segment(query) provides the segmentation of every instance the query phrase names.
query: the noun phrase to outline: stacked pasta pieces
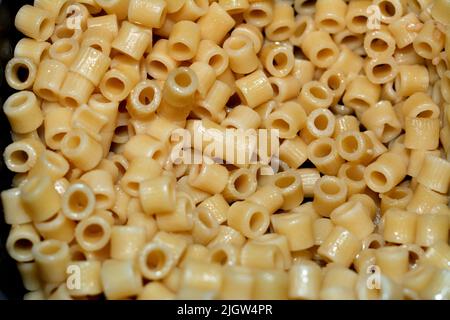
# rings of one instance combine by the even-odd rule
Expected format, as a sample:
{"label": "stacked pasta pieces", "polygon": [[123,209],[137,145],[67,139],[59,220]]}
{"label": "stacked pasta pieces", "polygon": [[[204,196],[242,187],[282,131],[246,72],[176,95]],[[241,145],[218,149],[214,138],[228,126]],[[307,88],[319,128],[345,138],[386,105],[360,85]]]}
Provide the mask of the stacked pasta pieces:
{"label": "stacked pasta pieces", "polygon": [[[450,181],[450,61],[449,2],[387,0],[363,1],[323,0],[311,1],[231,0],[38,0],[19,9],[14,24],[26,36],[16,45],[14,58],[7,64],[6,77],[10,86],[17,90],[2,107],[11,125],[13,142],[3,152],[7,167],[16,174],[11,189],[1,192],[6,222],[12,226],[6,245],[10,256],[16,260],[27,292],[25,299],[79,299],[95,297],[113,299],[450,299],[450,266],[448,189]],[[228,129],[278,131],[280,170],[266,176],[260,163],[235,163],[236,156],[211,154],[209,141],[203,138],[187,152],[228,162],[176,163],[170,156],[178,145],[172,135],[183,128],[194,138],[211,129],[223,134]],[[245,153],[243,145],[233,145],[234,154]]]}

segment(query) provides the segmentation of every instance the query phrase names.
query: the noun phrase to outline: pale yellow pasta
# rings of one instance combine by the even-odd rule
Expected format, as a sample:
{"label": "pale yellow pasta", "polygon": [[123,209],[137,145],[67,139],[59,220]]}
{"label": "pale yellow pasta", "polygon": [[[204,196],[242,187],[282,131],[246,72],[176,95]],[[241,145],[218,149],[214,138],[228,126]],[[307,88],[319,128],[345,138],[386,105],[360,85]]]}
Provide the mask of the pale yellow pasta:
{"label": "pale yellow pasta", "polygon": [[62,198],[62,211],[64,215],[68,218],[72,220],[81,220],[87,217],[93,213],[95,206],[95,195],[91,188],[85,183],[79,182],[70,185],[64,194]]}
{"label": "pale yellow pasta", "polygon": [[356,236],[346,229],[339,226],[335,226],[329,234],[323,243],[318,247],[318,253],[326,259],[341,264],[345,266],[349,266],[361,248],[361,242]]}
{"label": "pale yellow pasta", "polygon": [[88,102],[89,98],[93,92],[95,88],[92,82],[81,75],[77,73],[71,72],[69,71],[60,89],[59,94],[59,101],[63,106],[68,107],[75,108],[79,106]]}
{"label": "pale yellow pasta", "polygon": [[265,28],[265,34],[267,38],[272,41],[281,41],[286,40],[293,34],[294,28],[294,11],[292,7],[289,3],[278,2],[274,4],[273,11],[272,21]]}
{"label": "pale yellow pasta", "polygon": [[426,59],[432,59],[437,56],[444,46],[444,35],[436,26],[432,20],[425,22],[419,33],[418,33],[413,42],[414,49],[418,55]]}
{"label": "pale yellow pasta", "polygon": [[348,77],[347,82],[353,79],[360,71],[363,67],[364,59],[355,53],[349,48],[345,45],[341,45],[341,50],[336,60],[331,67],[331,70],[338,70],[344,73]]}
{"label": "pale yellow pasta", "polygon": [[307,148],[307,152],[308,158],[316,167],[321,173],[331,175],[336,175],[340,167],[344,162],[344,161],[337,152],[336,141],[328,137],[323,137],[315,140],[310,143]]}
{"label": "pale yellow pasta", "polygon": [[352,130],[348,130],[341,133],[337,135],[336,140],[336,145],[337,151],[342,158],[350,162],[357,163],[367,164],[373,158],[372,143],[368,136],[363,133],[356,131]]}
{"label": "pale yellow pasta", "polygon": [[282,269],[284,264],[283,256],[281,251],[278,246],[257,241],[248,241],[243,247],[241,251],[241,257],[240,255],[241,264],[246,267],[264,269]]}
{"label": "pale yellow pasta", "polygon": [[151,52],[146,58],[146,69],[148,74],[155,79],[160,80],[165,80],[167,77],[170,71],[174,69],[178,66],[178,62],[169,55],[168,50],[168,40],[164,39],[160,39],[155,43]]}
{"label": "pale yellow pasta", "polygon": [[442,193],[447,193],[449,187],[450,179],[450,162],[437,156],[431,155],[426,155],[422,165],[422,167],[417,177],[417,181],[432,190]]}
{"label": "pale yellow pasta", "polygon": [[371,4],[371,1],[362,0],[364,1],[352,1],[348,3],[347,11],[345,16],[345,20],[347,28],[351,31],[359,34],[367,31],[368,8]]}
{"label": "pale yellow pasta", "polygon": [[22,38],[24,39],[19,40],[14,49],[14,57],[24,57],[29,59],[36,64],[40,62],[45,55],[46,52],[49,48],[51,46],[50,43],[27,38]]}
{"label": "pale yellow pasta", "polygon": [[14,142],[10,144],[5,148],[3,156],[6,165],[8,169],[14,172],[19,173],[25,173],[29,171],[34,167],[40,156],[44,151],[44,147],[40,140],[31,137],[29,138],[25,138]]}
{"label": "pale yellow pasta", "polygon": [[418,27],[422,24],[414,13],[408,13],[399,19],[395,21],[388,25],[388,29],[394,37],[398,48],[403,48],[413,43],[413,42],[417,36],[418,32]]}
{"label": "pale yellow pasta", "polygon": [[[10,125],[12,141],[2,153],[7,168],[14,173],[11,187],[0,192],[5,221],[10,227],[5,249],[16,262],[25,290],[24,299],[76,300],[83,299],[320,299],[324,300],[359,299],[447,299],[450,211],[448,207],[450,180],[450,94],[448,0],[358,0],[169,0],[35,0],[33,6],[25,5],[18,12],[14,24],[23,35],[4,71],[7,84],[20,92],[11,95],[2,106]],[[73,287],[73,271],[79,271],[80,286]]]}
{"label": "pale yellow pasta", "polygon": [[3,105],[3,110],[9,121],[14,132],[17,133],[22,134],[31,132],[37,129],[43,122],[43,115],[40,109],[40,103],[34,93],[27,91],[22,91],[12,95],[7,99]]}
{"label": "pale yellow pasta", "polygon": [[6,240],[6,249],[9,255],[15,260],[19,262],[29,262],[35,259],[34,255],[32,251],[35,246],[40,242],[40,238],[38,233],[32,224],[27,223],[25,224],[17,225],[13,227],[10,231]]}
{"label": "pale yellow pasta", "polygon": [[381,92],[381,87],[377,84],[371,82],[367,77],[363,76],[357,76],[349,83],[346,89],[343,99],[344,104],[350,106],[358,112],[363,112],[373,105],[377,102],[380,96]]}
{"label": "pale yellow pasta", "polygon": [[97,251],[105,247],[109,243],[111,235],[111,225],[113,221],[108,221],[105,216],[98,215],[94,215],[80,221],[77,225],[75,231],[75,238],[80,247],[87,251]]}
{"label": "pale yellow pasta", "polygon": [[409,269],[408,252],[404,247],[399,246],[385,247],[376,249],[375,254],[376,260],[381,272],[393,280],[400,283],[403,277]]}
{"label": "pale yellow pasta", "polygon": [[168,52],[172,58],[178,61],[182,61],[191,59],[196,55],[197,51],[200,41],[200,27],[196,24],[190,21],[181,21],[176,23],[175,23],[170,34],[168,45]]}
{"label": "pale yellow pasta", "polygon": [[130,260],[119,260],[109,259],[103,262],[100,274],[102,286],[105,294],[108,299],[124,299],[139,294],[142,290],[142,279],[139,273],[138,267]]}
{"label": "pale yellow pasta", "polygon": [[397,64],[392,56],[382,56],[384,57],[372,58],[368,58],[365,62],[363,67],[366,75],[369,80],[373,83],[377,84],[381,84],[386,83],[392,80],[397,76],[398,72],[398,68]]}
{"label": "pale yellow pasta", "polygon": [[95,295],[99,294],[103,291],[102,288],[100,275],[101,269],[101,261],[73,261],[69,264],[74,267],[78,267],[80,271],[80,276],[81,280],[80,283],[79,288],[72,288],[68,290],[71,296],[79,296],[81,297],[89,295]]}
{"label": "pale yellow pasta", "polygon": [[329,137],[333,134],[335,127],[335,117],[333,113],[327,109],[323,108],[317,108],[310,112],[307,118],[306,122],[306,126],[303,130],[302,134],[304,134],[307,136],[311,136],[312,139],[316,139],[322,137]]}
{"label": "pale yellow pasta", "polygon": [[332,211],[346,201],[348,188],[344,181],[336,177],[332,176],[322,176],[316,183],[314,187],[314,195],[313,206],[315,211],[322,216],[329,217]]}
{"label": "pale yellow pasta", "polygon": [[246,22],[259,28],[264,27],[272,21],[273,17],[273,4],[271,1],[263,0],[256,0],[258,1],[253,1],[249,3],[249,8],[244,12],[243,16]]}
{"label": "pale yellow pasta", "polygon": [[304,213],[284,213],[280,214],[272,215],[271,220],[271,224],[275,232],[283,235],[287,238],[289,246],[290,251],[295,251],[307,249],[314,245],[313,222],[310,216]]}
{"label": "pale yellow pasta", "polygon": [[249,238],[256,238],[260,236],[265,233],[269,226],[270,218],[269,211],[264,207],[255,203],[248,201],[239,201],[231,205],[228,211],[228,225],[233,228],[239,231],[244,235]]}
{"label": "pale yellow pasta", "polygon": [[417,214],[412,212],[395,208],[391,208],[384,213],[383,220],[384,218],[383,227],[383,235],[385,239],[390,242],[403,244],[408,243],[413,243],[415,240],[416,226]]}
{"label": "pale yellow pasta", "polygon": [[281,144],[279,150],[279,158],[284,162],[291,168],[295,169],[300,167],[307,159],[307,144],[299,137],[295,137],[293,138],[284,140]]}
{"label": "pale yellow pasta", "polygon": [[337,46],[333,41],[329,34],[324,31],[314,31],[305,35],[305,36],[301,45],[301,48],[305,54],[313,64],[320,68],[325,68],[330,66],[337,60],[339,51]]}
{"label": "pale yellow pasta", "polygon": [[370,58],[381,58],[393,55],[396,48],[396,41],[391,34],[387,27],[383,27],[378,30],[373,30],[366,33],[364,40],[364,48]]}
{"label": "pale yellow pasta", "polygon": [[417,214],[416,225],[415,243],[422,247],[426,247],[431,246],[439,242],[448,242],[448,227],[449,221],[447,215],[438,213],[426,213],[424,214]]}
{"label": "pale yellow pasta", "polygon": [[412,43],[404,48],[400,49],[396,49],[395,53],[394,54],[394,58],[399,65],[416,64],[422,64],[425,62],[424,58],[418,55],[414,49]]}
{"label": "pale yellow pasta", "polygon": [[6,66],[5,73],[5,77],[7,82],[9,86],[17,90],[23,90],[30,89],[33,85],[36,80],[38,68],[34,62],[30,58],[24,57],[16,57],[11,59]]}
{"label": "pale yellow pasta", "polygon": [[422,92],[418,92],[413,94],[407,99],[405,101],[402,106],[402,111],[405,117],[417,118],[438,118],[440,113],[439,108],[428,95]]}
{"label": "pale yellow pasta", "polygon": [[63,281],[66,277],[66,269],[69,262],[69,248],[66,242],[55,240],[45,240],[33,246],[32,252],[36,262],[39,275],[42,280],[51,283],[57,283]]}
{"label": "pale yellow pasta", "polygon": [[32,221],[30,217],[27,213],[25,208],[21,200],[20,193],[20,188],[10,188],[12,189],[5,190],[1,192],[1,198],[3,207],[5,222],[10,225],[19,225],[27,223]]}
{"label": "pale yellow pasta", "polygon": [[15,25],[18,30],[27,36],[36,40],[41,41],[45,41],[49,39],[53,32],[54,28],[55,19],[51,13],[41,8],[28,5],[26,5],[21,7],[17,13],[15,21]]}
{"label": "pale yellow pasta", "polygon": [[43,222],[35,223],[35,227],[37,231],[41,234],[44,239],[53,239],[69,243],[74,239],[75,222],[70,220],[60,213],[57,213],[56,215],[49,219]]}
{"label": "pale yellow pasta", "polygon": [[[358,57],[360,57],[356,54],[360,54],[363,46],[364,38],[361,34],[355,33],[352,32],[347,29],[345,29],[333,35],[333,39],[339,47],[344,48],[350,49],[351,50],[355,50],[354,54]],[[338,59],[339,61],[339,56]]]}
{"label": "pale yellow pasta", "polygon": [[309,81],[302,86],[298,99],[299,102],[308,115],[312,111],[319,108],[327,108],[331,106],[333,99],[333,92],[324,83],[317,81]]}
{"label": "pale yellow pasta", "polygon": [[280,270],[257,270],[255,276],[254,288],[253,293],[253,299],[257,299],[262,300],[266,299],[273,300],[284,300],[288,298],[288,294],[287,294],[289,283],[289,277],[286,271]]}
{"label": "pale yellow pasta", "polygon": [[405,209],[410,202],[412,198],[413,194],[413,190],[407,186],[399,186],[395,187],[388,192],[380,195],[381,201],[380,205],[381,213],[385,213],[388,209],[393,208]]}
{"label": "pale yellow pasta", "polygon": [[51,179],[47,176],[35,176],[26,181],[25,183],[20,186],[21,199],[26,210],[34,222],[40,222],[51,218],[61,208],[60,198],[53,185]]}
{"label": "pale yellow pasta", "polygon": [[380,101],[365,111],[361,116],[361,123],[369,130],[375,133],[381,142],[385,143],[390,141],[396,137],[401,133],[401,124],[398,119],[393,108],[391,103],[387,101]]}
{"label": "pale yellow pasta", "polygon": [[21,275],[23,284],[26,290],[32,291],[40,289],[41,286],[36,263],[34,262],[30,262],[28,263],[19,263],[18,262],[17,267]]}
{"label": "pale yellow pasta", "polygon": [[48,54],[51,59],[59,61],[66,65],[68,68],[72,64],[76,57],[78,53],[80,47],[78,43],[75,39],[60,39],[53,43],[48,50]]}
{"label": "pale yellow pasta", "polygon": [[279,136],[282,138],[294,138],[299,131],[304,128],[309,120],[306,118],[306,114],[304,110],[301,105],[293,101],[289,101],[282,104],[268,116],[265,122],[265,127],[269,129],[275,129],[279,131]]}
{"label": "pale yellow pasta", "polygon": [[[201,0],[197,1],[191,0],[185,0],[183,5],[170,16],[176,21],[185,20],[196,21],[200,17],[206,14],[208,10],[208,6],[209,0]],[[180,5],[174,5],[177,7]]]}
{"label": "pale yellow pasta", "polygon": [[[228,32],[232,29],[235,24],[234,20],[223,6],[216,3],[212,3],[209,7],[207,12],[197,22],[198,26],[200,30],[201,38],[211,40],[218,44],[222,43]],[[215,32],[211,32],[211,28],[214,28]],[[217,21],[220,21],[220,24],[217,24]]]}
{"label": "pale yellow pasta", "polygon": [[361,239],[365,238],[372,233],[375,227],[372,221],[367,208],[360,202],[354,202],[348,201],[333,210],[330,215],[330,219],[335,225],[340,226],[345,228]]}
{"label": "pale yellow pasta", "polygon": [[299,80],[301,88],[304,84],[305,84],[313,80],[315,66],[308,60],[299,59],[295,59],[294,62],[294,66],[291,72],[292,75],[298,80]]}
{"label": "pale yellow pasta", "polygon": [[237,91],[240,97],[242,102],[252,108],[254,108],[259,105],[270,100],[273,96],[273,90],[270,84],[269,80],[263,71],[258,70],[236,81]]}
{"label": "pale yellow pasta", "polygon": [[409,117],[405,119],[405,126],[404,124],[405,132],[405,146],[410,149],[425,150],[435,150],[439,145],[439,119],[435,118],[434,119],[424,118],[409,118]]}
{"label": "pale yellow pasta", "polygon": [[183,268],[180,281],[179,290],[177,296],[180,299],[207,299],[205,298],[213,299],[218,297],[221,287],[223,272],[220,266],[203,262],[189,261]]}
{"label": "pale yellow pasta", "polygon": [[319,29],[323,30],[329,33],[336,33],[340,31],[345,28],[345,18],[347,10],[347,6],[345,2],[340,0],[336,1],[324,0],[319,0],[316,2],[315,19],[315,23]]}

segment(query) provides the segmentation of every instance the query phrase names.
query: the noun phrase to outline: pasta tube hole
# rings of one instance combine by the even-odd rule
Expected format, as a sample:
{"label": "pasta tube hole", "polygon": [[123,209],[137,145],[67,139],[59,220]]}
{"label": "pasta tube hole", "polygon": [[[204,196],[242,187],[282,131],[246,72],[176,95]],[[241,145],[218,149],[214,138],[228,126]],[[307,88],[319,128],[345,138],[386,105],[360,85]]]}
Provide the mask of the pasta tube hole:
{"label": "pasta tube hole", "polygon": [[317,99],[324,100],[327,98],[327,93],[323,88],[319,87],[318,87],[312,86],[314,87],[311,87],[309,91],[310,91],[311,95]]}
{"label": "pasta tube hole", "polygon": [[211,258],[211,262],[213,263],[217,263],[221,265],[226,265],[228,261],[228,256],[226,252],[222,249],[218,249],[212,254]]}
{"label": "pasta tube hole", "polygon": [[12,152],[10,156],[10,162],[14,165],[19,165],[17,166],[24,165],[29,160],[29,156],[28,153],[23,150],[16,150]]}
{"label": "pasta tube hole", "polygon": [[86,194],[83,192],[77,190],[70,195],[69,202],[69,206],[72,211],[79,213],[85,210],[88,205],[89,200]]}
{"label": "pasta tube hole", "polygon": [[349,166],[346,171],[346,176],[351,180],[356,181],[360,181],[364,179],[364,177],[363,166],[353,165],[355,166]]}
{"label": "pasta tube hole", "polygon": [[139,102],[143,105],[149,105],[154,100],[155,92],[153,87],[145,87],[147,88],[143,89],[139,95]]}
{"label": "pasta tube hole", "polygon": [[378,171],[373,171],[372,173],[371,171],[370,177],[373,183],[379,186],[383,186],[386,185],[387,181],[387,180],[386,176],[382,173]]}
{"label": "pasta tube hole", "polygon": [[391,65],[382,63],[384,64],[379,64],[374,67],[372,71],[373,75],[378,78],[383,78],[389,76],[392,71],[392,69]]}
{"label": "pasta tube hole", "polygon": [[149,67],[152,71],[152,73],[156,75],[159,78],[165,78],[167,75],[169,71],[167,66],[162,62],[157,60],[154,60],[150,62]]}
{"label": "pasta tube hole", "polygon": [[352,24],[356,25],[360,27],[362,26],[366,26],[367,22],[367,17],[363,15],[359,15],[352,18]]}
{"label": "pasta tube hole", "polygon": [[321,190],[326,194],[333,195],[335,195],[339,193],[341,189],[340,188],[335,182],[331,181],[323,181],[320,186]]}
{"label": "pasta tube hole", "polygon": [[[20,63],[19,63],[13,66],[13,74],[16,78],[15,80],[18,82],[24,83],[28,81],[30,74],[30,72],[28,66],[24,64]],[[20,97],[23,98],[25,97]]]}
{"label": "pasta tube hole", "polygon": [[146,265],[149,270],[154,271],[158,271],[162,269],[165,266],[167,258],[165,254],[162,250],[158,249],[154,249],[147,254],[146,261]]}
{"label": "pasta tube hole", "polygon": [[248,175],[244,174],[242,175],[240,175],[234,182],[234,186],[236,190],[240,193],[246,193],[250,188],[251,183],[250,178]]}
{"label": "pasta tube hole", "polygon": [[103,228],[100,224],[94,223],[92,223],[85,228],[83,232],[83,236],[84,240],[90,243],[95,243],[101,240],[103,237],[105,233]]}
{"label": "pasta tube hole", "polygon": [[249,227],[252,232],[258,232],[266,227],[266,221],[265,216],[262,212],[256,211],[257,212],[253,212],[249,220]]}
{"label": "pasta tube hole", "polygon": [[275,186],[277,186],[279,188],[283,189],[287,188],[292,185],[295,181],[296,180],[295,177],[291,176],[285,176],[278,178],[275,182]]}

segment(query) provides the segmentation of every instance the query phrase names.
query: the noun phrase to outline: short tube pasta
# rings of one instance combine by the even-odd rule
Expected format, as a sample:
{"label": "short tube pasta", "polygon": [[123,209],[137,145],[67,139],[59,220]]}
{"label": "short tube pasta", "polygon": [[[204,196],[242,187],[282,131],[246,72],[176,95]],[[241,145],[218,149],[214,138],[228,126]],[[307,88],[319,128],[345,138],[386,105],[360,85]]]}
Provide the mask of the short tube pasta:
{"label": "short tube pasta", "polygon": [[15,23],[16,28],[21,32],[27,36],[36,40],[41,41],[45,41],[49,39],[53,32],[55,20],[50,13],[45,10],[41,8],[28,5],[24,5],[26,6],[21,7],[16,16]]}
{"label": "short tube pasta", "polygon": [[301,45],[301,48],[305,54],[311,61],[315,65],[320,68],[325,68],[331,66],[336,60],[338,56],[339,51],[337,46],[333,41],[329,34],[324,31],[314,31],[305,35],[305,36]]}
{"label": "short tube pasta", "polygon": [[340,179],[336,177],[330,176],[322,176],[316,183],[314,187],[314,195],[313,206],[315,211],[322,216],[329,217],[332,211],[339,206],[344,203],[347,197],[347,185]]}
{"label": "short tube pasta", "polygon": [[388,152],[381,155],[377,160],[366,167],[364,174],[364,178],[366,182],[368,187],[374,191],[382,193],[387,192],[397,185],[406,175],[406,168],[405,164],[400,155],[392,152]]}
{"label": "short tube pasta", "polygon": [[345,17],[347,9],[347,6],[345,2],[340,0],[339,1],[321,0],[316,1],[315,23],[319,29],[323,30],[329,33],[336,33],[342,30],[345,26]]}
{"label": "short tube pasta", "polygon": [[181,21],[176,23],[173,27],[169,38],[168,47],[168,51],[171,57],[178,61],[182,61],[191,59],[196,55],[200,41],[200,29],[199,25],[191,21]]}
{"label": "short tube pasta", "polygon": [[42,123],[44,119],[40,107],[40,103],[34,93],[28,91],[24,91],[13,94],[9,97],[3,105],[3,109],[11,125],[13,131],[20,134],[28,133],[37,129]]}
{"label": "short tube pasta", "polygon": [[247,237],[252,238],[256,238],[264,234],[268,227],[269,227],[270,219],[268,210],[264,207],[255,203],[248,201],[240,201],[234,203],[230,208],[228,212],[228,224],[233,228],[243,233]]}
{"label": "short tube pasta", "polygon": [[9,86],[17,90],[25,90],[31,88],[36,78],[38,69],[35,63],[31,59],[24,57],[17,57],[10,60],[6,66],[5,73],[5,77],[7,82]]}

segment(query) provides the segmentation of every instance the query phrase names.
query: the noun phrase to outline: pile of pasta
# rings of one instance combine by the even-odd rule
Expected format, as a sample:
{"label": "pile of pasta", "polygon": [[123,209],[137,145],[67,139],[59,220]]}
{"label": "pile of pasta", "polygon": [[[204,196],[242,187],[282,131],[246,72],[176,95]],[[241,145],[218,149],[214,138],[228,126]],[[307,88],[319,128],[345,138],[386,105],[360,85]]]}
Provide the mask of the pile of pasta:
{"label": "pile of pasta", "polygon": [[[449,197],[450,169],[450,2],[442,0],[308,1],[234,0],[37,0],[19,9],[14,24],[26,37],[19,41],[5,71],[8,84],[17,91],[2,106],[11,125],[13,142],[4,151],[5,164],[15,175],[12,188],[1,193],[5,219],[11,227],[6,246],[11,257],[16,260],[30,299],[450,299]],[[263,175],[259,163],[174,163],[169,156],[176,143],[171,139],[173,131],[184,128],[194,136],[213,128],[221,132],[231,128],[278,130],[280,170],[271,175]],[[214,158],[206,152],[208,140],[190,150]]]}

